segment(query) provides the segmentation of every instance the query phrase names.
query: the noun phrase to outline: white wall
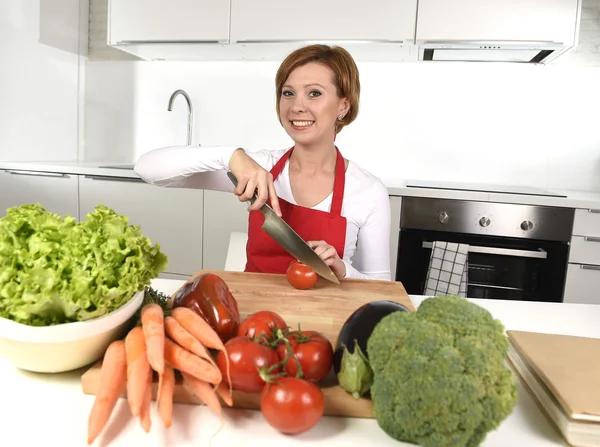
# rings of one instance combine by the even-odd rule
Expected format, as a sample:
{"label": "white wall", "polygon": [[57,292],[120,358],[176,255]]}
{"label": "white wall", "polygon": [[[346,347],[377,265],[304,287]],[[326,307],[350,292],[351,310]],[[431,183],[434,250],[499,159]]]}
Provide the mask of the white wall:
{"label": "white wall", "polygon": [[85,54],[87,38],[87,2],[78,0],[1,0],[0,8],[0,160],[75,160],[78,154],[79,120],[78,109],[83,97],[79,95],[79,85],[82,80],[80,53]]}

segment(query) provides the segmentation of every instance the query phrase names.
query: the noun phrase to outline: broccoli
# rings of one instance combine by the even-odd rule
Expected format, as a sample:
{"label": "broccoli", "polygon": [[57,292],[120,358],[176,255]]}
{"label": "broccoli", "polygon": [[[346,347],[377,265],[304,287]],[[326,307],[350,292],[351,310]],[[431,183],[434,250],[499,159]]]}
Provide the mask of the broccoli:
{"label": "broccoli", "polygon": [[488,432],[496,428],[513,410],[517,400],[516,382],[512,373],[504,364],[508,344],[502,324],[481,307],[461,297],[445,296],[425,299],[416,312],[394,312],[383,318],[374,329],[367,343],[370,365],[373,370],[373,382],[371,390],[375,418],[382,429],[393,438],[427,447],[474,447],[480,445]]}

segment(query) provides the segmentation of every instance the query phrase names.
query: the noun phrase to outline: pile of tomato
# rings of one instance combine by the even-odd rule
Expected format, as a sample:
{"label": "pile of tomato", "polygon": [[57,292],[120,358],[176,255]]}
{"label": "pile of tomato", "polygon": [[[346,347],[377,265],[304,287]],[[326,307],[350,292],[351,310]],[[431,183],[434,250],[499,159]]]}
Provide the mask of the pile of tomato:
{"label": "pile of tomato", "polygon": [[224,352],[219,352],[215,360],[222,373],[223,380],[235,390],[251,393],[260,393],[260,408],[267,422],[276,429],[287,434],[297,434],[309,430],[318,423],[324,412],[324,395],[318,383],[328,375],[333,365],[333,349],[329,340],[321,333],[315,331],[293,330],[286,323],[282,317],[274,312],[265,310],[251,314],[241,322],[237,335],[225,343],[229,363],[231,384],[227,377],[227,364]]}

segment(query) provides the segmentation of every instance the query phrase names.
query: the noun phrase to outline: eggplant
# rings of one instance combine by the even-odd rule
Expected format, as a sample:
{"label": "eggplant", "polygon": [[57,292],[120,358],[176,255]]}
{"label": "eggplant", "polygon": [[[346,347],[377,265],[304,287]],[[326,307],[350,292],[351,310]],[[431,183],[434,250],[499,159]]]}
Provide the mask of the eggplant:
{"label": "eggplant", "polygon": [[354,311],[341,328],[334,350],[333,367],[341,387],[357,399],[368,393],[373,380],[373,374],[368,361],[367,342],[375,327],[385,316],[398,311],[409,312],[408,308],[396,302],[385,300],[378,300],[366,304]]}

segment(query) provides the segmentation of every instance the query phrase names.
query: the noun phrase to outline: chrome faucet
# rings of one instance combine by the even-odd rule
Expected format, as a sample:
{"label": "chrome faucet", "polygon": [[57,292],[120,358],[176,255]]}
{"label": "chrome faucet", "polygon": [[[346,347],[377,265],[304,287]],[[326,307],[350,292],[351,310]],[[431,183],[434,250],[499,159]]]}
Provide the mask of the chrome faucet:
{"label": "chrome faucet", "polygon": [[192,104],[189,95],[183,90],[179,89],[174,91],[169,100],[168,107],[168,111],[172,111],[174,99],[181,94],[185,99],[187,103],[188,107],[188,115],[187,138],[187,145],[190,146],[192,141],[193,112]]}

